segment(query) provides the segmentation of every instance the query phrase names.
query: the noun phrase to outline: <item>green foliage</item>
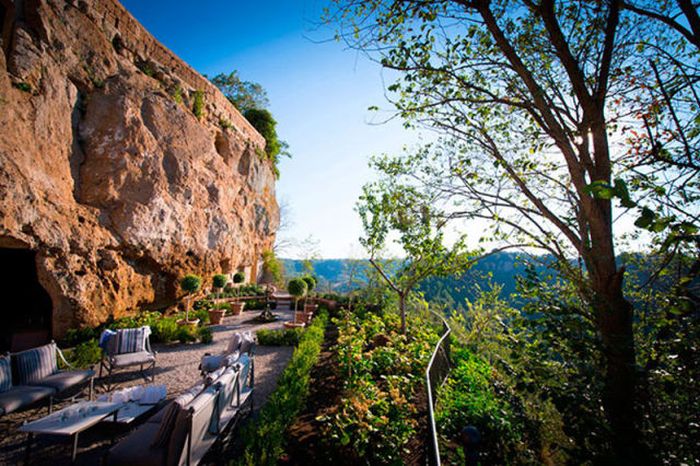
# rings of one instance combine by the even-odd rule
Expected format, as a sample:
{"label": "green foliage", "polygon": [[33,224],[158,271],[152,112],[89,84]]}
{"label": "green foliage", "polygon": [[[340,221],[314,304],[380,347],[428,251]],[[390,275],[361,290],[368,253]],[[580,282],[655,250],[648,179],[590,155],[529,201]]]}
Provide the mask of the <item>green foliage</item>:
{"label": "green foliage", "polygon": [[213,333],[210,327],[203,326],[198,328],[198,336],[200,341],[204,344],[209,344],[213,342]]}
{"label": "green foliage", "polygon": [[264,109],[257,109],[253,108],[244,112],[244,116],[251,124],[264,138],[266,142],[265,151],[267,159],[272,161],[274,166],[277,165],[281,156],[289,156],[288,147],[286,143],[278,138],[276,127],[277,123],[270,112]]}
{"label": "green foliage", "polygon": [[183,103],[183,93],[182,89],[178,83],[173,89],[171,93],[173,100],[179,105]]}
{"label": "green foliage", "polygon": [[204,92],[201,90],[195,90],[193,98],[193,110],[192,108],[193,113],[197,119],[202,119],[204,112],[204,103],[205,105],[204,96]]}
{"label": "green foliage", "polygon": [[100,362],[102,355],[102,349],[99,347],[97,338],[93,338],[79,344],[72,349],[64,351],[64,355],[69,363],[74,367],[79,368],[88,368]]}
{"label": "green foliage", "polygon": [[268,107],[269,101],[265,90],[260,84],[248,81],[242,81],[238,75],[238,72],[234,70],[228,75],[221,73],[210,79],[212,83],[219,88],[226,98],[242,113],[250,109],[262,109]]}
{"label": "green foliage", "polygon": [[264,329],[258,330],[257,334],[258,344],[265,346],[297,346],[303,333],[303,329],[299,328],[293,328],[289,329]]}
{"label": "green foliage", "polygon": [[202,282],[202,278],[196,275],[190,274],[184,277],[180,282],[180,286],[182,290],[189,294],[197,292],[201,287]]}
{"label": "green foliage", "polygon": [[263,267],[265,272],[270,275],[274,283],[278,284],[283,283],[284,279],[284,266],[280,260],[276,257],[274,251],[270,250],[263,251]]}
{"label": "green foliage", "polygon": [[136,63],[137,68],[141,71],[147,76],[150,77],[154,77],[156,71],[154,66],[150,61],[146,60],[138,60]]}
{"label": "green foliage", "polygon": [[416,415],[415,396],[423,382],[423,376],[437,336],[432,326],[416,317],[411,323],[409,337],[400,333],[400,318],[394,313],[388,313],[382,317],[372,313],[361,315],[346,313],[337,322],[339,330],[337,352],[339,372],[343,380],[344,389],[341,403],[334,411],[324,417],[324,440],[332,445],[336,453],[356,464],[401,464],[401,454],[407,442],[416,431]]}
{"label": "green foliage", "polygon": [[303,333],[290,361],[278,380],[277,387],[261,410],[258,418],[242,432],[242,443],[244,450],[236,464],[251,466],[276,466],[284,446],[284,433],[288,426],[303,407],[308,393],[309,378],[311,370],[318,360],[324,338],[324,333],[328,318],[326,313],[321,313],[313,319],[311,324]]}
{"label": "green foliage", "polygon": [[233,282],[237,284],[239,283],[243,283],[245,279],[245,274],[242,272],[236,272],[233,276]]}
{"label": "green foliage", "polygon": [[221,302],[213,305],[213,309],[223,310],[230,311],[232,310],[232,306],[230,303],[226,302]]}
{"label": "green foliage", "polygon": [[14,82],[13,81],[12,86],[24,92],[28,93],[32,93],[32,89],[31,85],[25,82],[20,82],[18,83]]}
{"label": "green foliage", "polygon": [[151,326],[152,331],[151,340],[152,342],[169,343],[176,340],[178,337],[178,325],[175,318],[170,318],[164,317],[155,321]]}
{"label": "green foliage", "polygon": [[228,119],[222,118],[219,121],[219,125],[220,125],[222,129],[232,129],[233,127],[233,125]]}
{"label": "green foliage", "polygon": [[180,325],[177,334],[177,338],[179,342],[184,344],[187,343],[194,342],[198,339],[199,329],[196,327],[188,325]]}
{"label": "green foliage", "polygon": [[312,275],[306,275],[301,277],[302,280],[306,283],[307,287],[307,292],[309,293],[316,287],[317,283],[317,278]]}
{"label": "green foliage", "polygon": [[308,289],[307,284],[303,279],[299,278],[293,278],[288,283],[287,290],[290,294],[296,298],[302,297],[306,294]]}
{"label": "green foliage", "polygon": [[226,283],[227,283],[228,279],[227,275],[223,274],[216,274],[215,276],[214,274],[212,281],[213,287],[220,289],[225,287]]}

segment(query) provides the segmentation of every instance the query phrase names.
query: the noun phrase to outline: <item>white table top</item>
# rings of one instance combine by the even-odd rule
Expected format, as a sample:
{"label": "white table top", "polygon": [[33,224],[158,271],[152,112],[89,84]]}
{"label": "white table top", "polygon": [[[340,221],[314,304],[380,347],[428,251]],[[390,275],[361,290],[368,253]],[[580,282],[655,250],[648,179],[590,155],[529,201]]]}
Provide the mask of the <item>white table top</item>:
{"label": "white table top", "polygon": [[[123,403],[92,401],[83,401],[69,406],[42,418],[32,421],[21,426],[19,430],[23,432],[62,435],[72,435],[81,432],[98,423],[106,417],[112,415],[124,405]],[[78,413],[78,408],[83,408],[84,412]]]}
{"label": "white table top", "polygon": [[116,422],[112,417],[107,417],[102,420],[104,422],[115,422],[121,424],[129,424],[139,417],[155,408],[158,404],[140,404],[134,401],[130,401],[120,408],[117,414]]}

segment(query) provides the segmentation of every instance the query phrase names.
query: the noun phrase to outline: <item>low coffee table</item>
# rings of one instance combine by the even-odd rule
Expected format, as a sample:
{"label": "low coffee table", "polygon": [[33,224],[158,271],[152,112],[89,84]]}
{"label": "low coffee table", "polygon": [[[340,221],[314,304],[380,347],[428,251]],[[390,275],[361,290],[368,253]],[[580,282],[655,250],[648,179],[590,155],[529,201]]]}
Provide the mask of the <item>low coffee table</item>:
{"label": "low coffee table", "polygon": [[159,405],[159,403],[145,404],[141,404],[135,401],[130,401],[123,404],[114,417],[110,416],[104,418],[101,422],[114,423],[127,425],[139,418],[150,412]]}
{"label": "low coffee table", "polygon": [[72,449],[71,460],[75,463],[78,447],[79,434],[110,416],[114,416],[115,420],[120,409],[125,403],[116,402],[84,401],[69,406],[39,419],[27,423],[21,426],[18,430],[28,433],[26,452],[26,458],[28,463],[32,440],[35,434],[42,434],[68,436],[72,438]]}

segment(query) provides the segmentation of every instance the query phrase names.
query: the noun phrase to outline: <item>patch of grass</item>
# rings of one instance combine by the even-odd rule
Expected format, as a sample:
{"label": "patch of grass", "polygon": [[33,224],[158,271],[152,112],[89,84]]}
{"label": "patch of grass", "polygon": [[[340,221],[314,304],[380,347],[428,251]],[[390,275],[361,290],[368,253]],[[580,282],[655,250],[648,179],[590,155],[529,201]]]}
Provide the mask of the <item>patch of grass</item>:
{"label": "patch of grass", "polygon": [[182,104],[183,102],[183,95],[182,88],[178,85],[176,85],[172,92],[172,96],[174,101],[178,104]]}
{"label": "patch of grass", "polygon": [[201,90],[196,90],[194,94],[193,105],[193,113],[198,119],[202,118],[204,110],[204,92]]}
{"label": "patch of grass", "polygon": [[219,119],[219,123],[222,129],[231,129],[233,128],[233,124],[228,120],[224,118]]}

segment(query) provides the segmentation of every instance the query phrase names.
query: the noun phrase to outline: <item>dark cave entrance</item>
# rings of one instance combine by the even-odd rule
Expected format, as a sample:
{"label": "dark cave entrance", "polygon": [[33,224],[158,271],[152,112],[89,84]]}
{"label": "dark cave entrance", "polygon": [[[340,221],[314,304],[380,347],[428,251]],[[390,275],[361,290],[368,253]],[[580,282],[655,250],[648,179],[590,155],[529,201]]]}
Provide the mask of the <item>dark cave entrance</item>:
{"label": "dark cave entrance", "polygon": [[0,351],[17,351],[40,345],[49,341],[51,336],[52,301],[48,293],[38,281],[36,265],[36,252],[26,249],[0,248],[0,318],[2,322],[0,326]]}

